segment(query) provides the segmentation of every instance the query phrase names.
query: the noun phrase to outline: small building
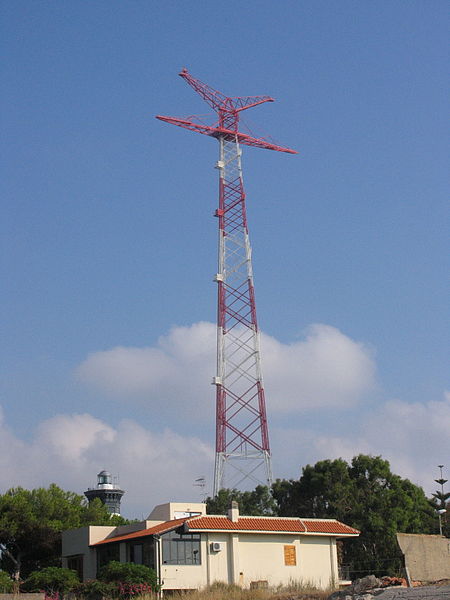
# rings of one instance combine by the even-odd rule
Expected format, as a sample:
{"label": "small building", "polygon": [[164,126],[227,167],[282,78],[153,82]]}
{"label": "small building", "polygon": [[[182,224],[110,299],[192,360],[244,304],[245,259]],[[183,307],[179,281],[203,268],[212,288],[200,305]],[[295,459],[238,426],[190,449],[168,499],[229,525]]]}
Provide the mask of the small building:
{"label": "small building", "polygon": [[285,585],[294,582],[306,582],[319,588],[336,587],[350,583],[340,576],[337,552],[337,539],[358,537],[358,531],[334,519],[323,519],[240,516],[237,503],[233,502],[227,516],[206,515],[206,503],[169,503],[157,506],[145,521],[117,527],[93,526],[63,532],[62,554],[63,566],[77,570],[83,580],[94,579],[100,567],[112,560],[144,564],[155,569],[162,583],[163,590],[189,590],[203,588],[215,582],[231,583],[246,588]]}

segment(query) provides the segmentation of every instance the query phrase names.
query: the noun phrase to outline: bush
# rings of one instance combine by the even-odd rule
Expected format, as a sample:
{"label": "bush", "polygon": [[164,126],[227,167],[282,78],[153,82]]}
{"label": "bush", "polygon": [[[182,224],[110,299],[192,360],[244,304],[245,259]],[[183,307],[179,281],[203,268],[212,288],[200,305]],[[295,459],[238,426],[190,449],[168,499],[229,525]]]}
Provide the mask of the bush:
{"label": "bush", "polygon": [[117,592],[117,585],[114,583],[108,583],[97,580],[91,580],[78,584],[73,590],[76,597],[81,597],[85,600],[101,600],[104,598],[111,598],[115,596]]}
{"label": "bush", "polygon": [[6,572],[2,570],[0,570],[0,593],[9,593],[13,592],[14,586],[14,582]]}
{"label": "bush", "polygon": [[98,579],[108,583],[116,583],[118,587],[118,591],[120,595],[130,596],[135,595],[141,595],[146,593],[159,591],[160,588],[157,577],[156,572],[152,569],[146,566],[133,563],[121,563],[117,561],[112,561],[101,568],[98,574]]}
{"label": "bush", "polygon": [[62,596],[71,590],[79,584],[79,579],[76,571],[65,568],[55,567],[47,567],[39,571],[35,571],[31,573],[22,586],[23,591],[34,592],[44,591],[48,594],[54,595],[58,594]]}

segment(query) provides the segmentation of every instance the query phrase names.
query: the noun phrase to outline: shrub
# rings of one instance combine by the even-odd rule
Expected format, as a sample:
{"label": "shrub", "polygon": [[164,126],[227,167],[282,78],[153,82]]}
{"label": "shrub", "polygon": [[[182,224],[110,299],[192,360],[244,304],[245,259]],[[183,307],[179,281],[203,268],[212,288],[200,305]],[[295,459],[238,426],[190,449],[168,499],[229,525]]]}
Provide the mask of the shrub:
{"label": "shrub", "polygon": [[0,570],[0,593],[9,593],[13,592],[14,586],[14,582],[6,572],[2,570]]}
{"label": "shrub", "polygon": [[22,586],[23,591],[34,592],[44,591],[48,594],[53,595],[60,595],[62,596],[74,588],[80,582],[76,571],[65,568],[55,567],[46,567],[41,570],[32,572]]}
{"label": "shrub", "polygon": [[133,563],[121,563],[117,561],[112,561],[101,568],[98,574],[98,579],[108,583],[117,583],[119,594],[129,596],[158,591],[160,588],[157,577],[156,572],[152,569],[146,566]]}
{"label": "shrub", "polygon": [[73,590],[76,597],[81,597],[85,600],[102,600],[102,598],[112,598],[117,593],[117,585],[114,583],[107,583],[103,581],[95,580],[91,580],[78,584]]}

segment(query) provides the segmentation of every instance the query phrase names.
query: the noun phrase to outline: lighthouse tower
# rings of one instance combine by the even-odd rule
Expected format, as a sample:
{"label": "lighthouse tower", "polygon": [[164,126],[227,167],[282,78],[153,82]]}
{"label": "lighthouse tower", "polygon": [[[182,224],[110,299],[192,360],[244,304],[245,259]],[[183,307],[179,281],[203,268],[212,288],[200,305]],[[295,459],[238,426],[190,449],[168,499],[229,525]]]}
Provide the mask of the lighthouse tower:
{"label": "lighthouse tower", "polygon": [[112,474],[105,470],[102,470],[97,476],[97,488],[89,488],[84,493],[89,502],[98,497],[106,506],[109,512],[113,515],[120,515],[120,507],[121,499],[125,492],[116,484],[112,482]]}

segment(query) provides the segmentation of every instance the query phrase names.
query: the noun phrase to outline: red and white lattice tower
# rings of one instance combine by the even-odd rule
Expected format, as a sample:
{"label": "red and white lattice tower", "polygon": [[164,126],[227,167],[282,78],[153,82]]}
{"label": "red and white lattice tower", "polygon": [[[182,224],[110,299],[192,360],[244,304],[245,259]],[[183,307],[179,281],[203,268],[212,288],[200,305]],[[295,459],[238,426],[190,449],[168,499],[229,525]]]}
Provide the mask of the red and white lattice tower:
{"label": "red and white lattice tower", "polygon": [[217,344],[217,373],[213,380],[216,387],[216,454],[214,484],[214,496],[223,487],[235,488],[249,483],[270,485],[272,481],[271,460],[265,402],[260,360],[259,334],[256,312],[250,244],[248,230],[242,173],[240,144],[295,154],[294,150],[278,146],[262,138],[256,138],[238,131],[240,111],[274,100],[268,96],[228,97],[191,76],[185,68],[180,75],[217,113],[218,121],[213,127],[193,121],[191,117],[184,119],[162,116],[156,116],[160,120],[216,138],[219,142],[219,159],[216,166],[219,172],[219,205],[215,213],[219,224],[218,272],[215,277],[218,289]]}

